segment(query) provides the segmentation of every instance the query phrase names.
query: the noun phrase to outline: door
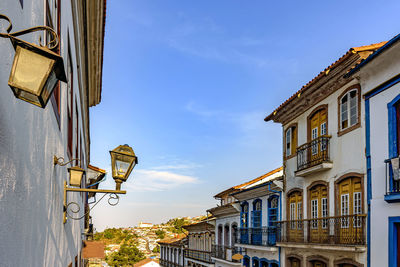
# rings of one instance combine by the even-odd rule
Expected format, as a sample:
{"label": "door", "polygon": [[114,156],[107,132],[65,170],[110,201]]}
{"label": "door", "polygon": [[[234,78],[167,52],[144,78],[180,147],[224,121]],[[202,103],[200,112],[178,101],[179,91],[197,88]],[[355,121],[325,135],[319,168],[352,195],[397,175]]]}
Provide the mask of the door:
{"label": "door", "polygon": [[339,242],[343,244],[353,244],[358,242],[362,238],[363,232],[362,218],[353,216],[353,215],[362,214],[362,194],[361,179],[357,177],[351,177],[353,178],[348,178],[339,183],[339,190],[340,216],[341,216],[339,224],[340,231],[339,232]]}
{"label": "door", "polygon": [[[288,204],[289,205],[288,212],[289,223],[286,225],[287,229],[286,228],[287,234],[287,241],[290,242],[303,242],[304,240],[303,228],[302,213],[302,197],[301,192],[294,192],[289,195]],[[284,241],[286,240],[281,240]]]}
{"label": "door", "polygon": [[328,240],[328,235],[329,229],[328,220],[320,219],[328,216],[327,190],[327,187],[323,185],[318,185],[310,189],[310,219],[316,219],[309,222],[310,238],[310,242],[317,243],[326,243]]}
{"label": "door", "polygon": [[300,267],[300,260],[299,260],[295,258],[291,258],[289,259],[290,267]]}
{"label": "door", "polygon": [[319,137],[327,135],[327,113],[326,109],[322,109],[314,114],[310,119],[309,124],[309,129],[310,133],[309,136],[311,144],[311,149],[309,149],[308,157],[310,166],[312,166],[320,163],[324,157],[326,153],[327,148],[326,141],[318,139]]}
{"label": "door", "polygon": [[268,245],[275,245],[276,241],[277,228],[278,214],[278,196],[271,196],[268,201],[268,227],[269,225],[268,234]]}
{"label": "door", "polygon": [[257,245],[261,245],[262,241],[262,230],[261,226],[262,216],[261,209],[262,211],[261,204],[262,204],[261,200],[256,200],[253,202],[252,221],[252,228],[253,228],[251,233],[252,239],[251,237],[252,244]]}
{"label": "door", "polygon": [[320,261],[315,261],[313,262],[312,263],[312,267],[326,267],[328,266],[324,263]]}
{"label": "door", "polygon": [[241,208],[241,212],[240,231],[240,240],[242,244],[249,244],[248,225],[248,203],[246,202],[242,204]]}

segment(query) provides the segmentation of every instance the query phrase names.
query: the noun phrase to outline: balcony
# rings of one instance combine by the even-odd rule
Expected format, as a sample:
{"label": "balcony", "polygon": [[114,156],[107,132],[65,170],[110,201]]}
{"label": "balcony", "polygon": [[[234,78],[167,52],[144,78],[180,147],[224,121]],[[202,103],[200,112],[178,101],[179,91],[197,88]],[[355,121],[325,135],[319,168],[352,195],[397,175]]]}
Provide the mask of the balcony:
{"label": "balcony", "polygon": [[160,259],[160,265],[164,267],[184,267],[184,266],[167,260]]}
{"label": "balcony", "polygon": [[309,142],[302,145],[297,148],[297,171],[294,173],[298,176],[303,177],[314,173],[332,168],[333,164],[330,160],[329,143],[331,136],[321,136]]}
{"label": "balcony", "polygon": [[388,159],[384,161],[386,165],[386,182],[385,186],[386,190],[386,193],[384,197],[385,201],[389,202],[390,203],[396,202],[400,202],[400,170],[392,165],[392,160],[398,160],[398,158],[391,158],[393,159]]}
{"label": "balcony", "polygon": [[[286,221],[278,222],[277,239],[278,246],[289,247],[296,247],[295,243],[300,244],[329,245],[330,249],[334,249],[335,244],[339,247],[348,246],[364,246],[366,243],[365,235],[366,215],[361,214],[359,215],[352,215],[332,217]],[[343,250],[352,250],[350,249],[342,249]],[[290,243],[289,245],[284,243]],[[325,246],[321,246],[322,249]]]}
{"label": "balcony", "polygon": [[184,254],[186,258],[188,258],[204,262],[209,263],[213,263],[213,261],[211,258],[211,252],[207,251],[203,251],[190,249],[185,249]]}
{"label": "balcony", "polygon": [[246,245],[265,246],[274,246],[276,242],[276,232],[277,228],[273,226],[269,227],[251,228],[240,228],[238,232],[237,243],[240,244]]}
{"label": "balcony", "polygon": [[232,259],[232,256],[236,254],[243,254],[244,252],[244,250],[242,248],[234,247],[219,245],[212,245],[212,252],[211,256],[214,258],[221,259],[227,261],[229,261],[235,263],[239,263],[240,266],[240,260],[236,260]]}

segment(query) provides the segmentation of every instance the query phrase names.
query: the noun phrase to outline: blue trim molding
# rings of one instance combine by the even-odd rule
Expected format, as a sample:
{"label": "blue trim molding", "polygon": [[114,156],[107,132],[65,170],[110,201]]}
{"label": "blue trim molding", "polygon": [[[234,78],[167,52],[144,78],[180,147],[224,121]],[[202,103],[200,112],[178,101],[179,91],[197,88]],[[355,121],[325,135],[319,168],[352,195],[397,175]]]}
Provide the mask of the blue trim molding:
{"label": "blue trim molding", "polygon": [[389,265],[387,266],[396,266],[397,264],[397,252],[398,248],[397,246],[398,242],[397,237],[397,229],[395,225],[396,224],[400,224],[400,217],[389,217],[389,222],[388,220],[389,225],[388,234],[389,238],[389,242],[388,246],[389,250]]}
{"label": "blue trim molding", "polygon": [[389,103],[387,104],[388,112],[388,131],[389,137],[388,135],[389,147],[389,157],[391,158],[396,157],[398,156],[397,151],[397,144],[399,140],[399,138],[397,135],[397,127],[396,110],[396,106],[400,101],[400,94],[399,94]]}
{"label": "blue trim molding", "polygon": [[366,141],[366,156],[367,178],[367,266],[370,267],[370,259],[371,253],[370,248],[371,228],[370,223],[371,225],[370,214],[370,201],[372,196],[371,181],[371,163],[370,142],[370,103],[369,98],[366,98],[365,103],[365,109]]}
{"label": "blue trim molding", "polygon": [[[260,261],[258,257],[254,256],[252,259],[252,267],[256,267],[260,267]],[[256,266],[256,262],[258,265]]]}

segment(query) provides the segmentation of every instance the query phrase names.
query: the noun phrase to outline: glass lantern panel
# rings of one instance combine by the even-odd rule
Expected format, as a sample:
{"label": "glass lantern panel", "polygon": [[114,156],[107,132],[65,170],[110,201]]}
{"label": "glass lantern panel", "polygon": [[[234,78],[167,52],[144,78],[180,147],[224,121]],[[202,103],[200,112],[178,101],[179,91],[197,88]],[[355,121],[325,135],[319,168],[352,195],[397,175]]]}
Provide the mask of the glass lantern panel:
{"label": "glass lantern panel", "polygon": [[79,186],[81,185],[81,181],[83,174],[83,172],[78,170],[70,170],[70,185],[75,186]]}
{"label": "glass lantern panel", "polygon": [[48,100],[51,95],[52,92],[56,85],[58,81],[58,79],[54,70],[53,70],[50,75],[46,83],[46,84],[43,89],[42,94],[42,99],[44,103],[47,103]]}
{"label": "glass lantern panel", "polygon": [[50,73],[56,61],[46,57],[19,46],[17,46],[13,65],[9,81],[10,85],[24,90],[33,94],[39,96],[42,88]]}
{"label": "glass lantern panel", "polygon": [[115,171],[117,176],[123,178],[124,178],[127,173],[128,169],[129,169],[130,163],[129,159],[125,159],[128,157],[122,155],[118,155],[116,158],[115,163]]}

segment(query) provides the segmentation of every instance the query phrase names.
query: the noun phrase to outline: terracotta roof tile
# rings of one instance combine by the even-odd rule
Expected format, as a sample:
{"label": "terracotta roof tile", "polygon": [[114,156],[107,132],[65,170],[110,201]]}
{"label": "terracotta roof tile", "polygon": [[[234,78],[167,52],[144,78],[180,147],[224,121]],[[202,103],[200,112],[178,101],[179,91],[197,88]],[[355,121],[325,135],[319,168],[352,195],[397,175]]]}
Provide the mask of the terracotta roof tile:
{"label": "terracotta roof tile", "polygon": [[379,48],[385,44],[386,44],[386,41],[378,43],[364,46],[350,48],[346,53],[337,60],[322,71],[316,76],[290,97],[277,108],[269,115],[263,120],[267,121],[271,120],[276,113],[294,99],[299,96],[305,91],[313,84],[321,78],[326,75],[333,69],[342,62],[353,54],[366,51],[374,51]]}

